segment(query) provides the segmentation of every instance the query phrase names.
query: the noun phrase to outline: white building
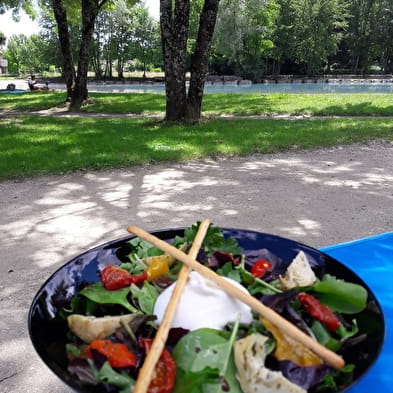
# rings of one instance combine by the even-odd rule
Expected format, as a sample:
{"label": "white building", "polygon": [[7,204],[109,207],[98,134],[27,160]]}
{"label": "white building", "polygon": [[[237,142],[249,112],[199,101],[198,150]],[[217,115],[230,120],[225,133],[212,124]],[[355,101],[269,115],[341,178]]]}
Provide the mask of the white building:
{"label": "white building", "polygon": [[3,57],[1,53],[0,54],[0,74],[7,74],[8,72],[8,61],[4,58]]}

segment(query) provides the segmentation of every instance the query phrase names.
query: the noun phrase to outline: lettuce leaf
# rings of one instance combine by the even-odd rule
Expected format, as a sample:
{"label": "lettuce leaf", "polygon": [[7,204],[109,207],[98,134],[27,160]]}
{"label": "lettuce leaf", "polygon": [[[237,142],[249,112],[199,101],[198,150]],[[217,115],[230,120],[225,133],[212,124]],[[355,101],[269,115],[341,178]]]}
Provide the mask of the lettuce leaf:
{"label": "lettuce leaf", "polygon": [[318,293],[318,299],[324,304],[329,307],[332,311],[347,314],[351,314],[358,313],[365,309],[367,302],[367,290],[363,287],[357,284],[347,282],[341,279],[338,279],[333,276],[326,274],[321,281],[311,287],[312,290]]}
{"label": "lettuce leaf", "polygon": [[177,375],[176,384],[172,393],[181,393],[185,392],[190,393],[203,393],[203,385],[208,384],[215,383],[219,378],[219,373],[217,368],[212,368],[207,366],[201,370],[197,371],[190,371],[192,370],[185,371],[180,368],[177,371]]}
{"label": "lettuce leaf", "polygon": [[[239,324],[236,324],[229,339],[224,336],[222,332],[217,330],[204,328],[193,331],[184,336],[175,347],[173,352],[173,356],[177,366],[182,371],[177,375],[176,383],[177,389],[172,393],[178,393],[186,391],[182,388],[188,379],[186,377],[188,372],[202,372],[202,370],[209,371],[211,379],[201,387],[203,393],[220,393],[223,391],[229,391],[232,393],[242,393],[241,389],[236,378],[236,368],[234,362],[232,346],[236,336]],[[217,375],[214,379],[213,374],[206,367],[216,369]]]}
{"label": "lettuce leaf", "polygon": [[147,314],[153,314],[154,305],[159,294],[159,292],[155,286],[144,280],[143,286],[140,288],[133,283],[130,288],[133,298],[137,299],[141,311]]}
{"label": "lettuce leaf", "polygon": [[101,282],[97,282],[84,288],[79,294],[87,298],[96,303],[101,304],[118,304],[123,306],[131,312],[136,312],[139,311],[128,302],[127,297],[130,291],[129,287],[124,288],[117,290],[113,290],[109,291],[104,288]]}
{"label": "lettuce leaf", "polygon": [[110,365],[108,361],[106,361],[101,368],[96,374],[97,379],[102,383],[111,385],[115,386],[119,388],[119,393],[127,393],[132,392],[135,382],[133,379],[124,372],[119,373],[113,369]]}

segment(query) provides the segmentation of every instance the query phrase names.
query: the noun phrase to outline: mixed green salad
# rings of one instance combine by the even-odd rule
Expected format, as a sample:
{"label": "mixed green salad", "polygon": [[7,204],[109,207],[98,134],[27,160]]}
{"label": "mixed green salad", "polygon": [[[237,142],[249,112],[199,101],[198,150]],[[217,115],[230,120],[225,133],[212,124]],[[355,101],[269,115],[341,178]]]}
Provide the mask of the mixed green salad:
{"label": "mixed green salad", "polygon": [[[198,314],[202,327],[173,326],[149,387],[148,393],[207,393],[220,392],[243,393],[260,392],[269,393],[336,392],[351,380],[355,365],[349,364],[339,370],[331,369],[314,353],[281,332],[272,324],[250,310],[248,320],[222,312],[223,324],[220,328],[208,326],[209,314],[205,319]],[[140,238],[134,238],[129,241],[130,254],[119,266],[105,265],[98,273],[99,281],[81,288],[70,304],[59,311],[58,317],[66,320],[69,328],[66,350],[69,372],[84,383],[99,386],[103,392],[131,393],[146,355],[150,349],[158,327],[157,314],[158,299],[173,286],[182,264]],[[239,284],[252,295],[287,319],[323,345],[339,354],[365,339],[366,333],[359,331],[356,317],[367,305],[367,290],[361,286],[340,279],[314,268],[312,259],[302,251],[291,261],[284,261],[266,249],[248,251],[240,248],[236,239],[225,237],[219,227],[210,226],[198,255],[197,260],[230,280]],[[184,236],[175,238],[171,243],[186,252],[190,247],[197,232],[199,222],[184,230]],[[188,309],[198,310],[198,299]]]}

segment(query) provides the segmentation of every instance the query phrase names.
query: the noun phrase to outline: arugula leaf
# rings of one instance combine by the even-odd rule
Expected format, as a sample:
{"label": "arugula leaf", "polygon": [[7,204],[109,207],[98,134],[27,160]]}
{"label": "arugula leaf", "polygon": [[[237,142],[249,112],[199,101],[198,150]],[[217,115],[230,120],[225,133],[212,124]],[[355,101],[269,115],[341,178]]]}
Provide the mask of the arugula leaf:
{"label": "arugula leaf", "polygon": [[334,311],[349,314],[358,313],[365,309],[367,302],[367,292],[365,288],[356,284],[347,282],[341,279],[338,279],[333,276],[326,274],[321,281],[312,286],[311,289],[318,293],[318,299],[324,304]]}
{"label": "arugula leaf", "polygon": [[203,328],[190,332],[181,339],[174,348],[173,355],[178,368],[183,370],[185,373],[179,375],[176,382],[179,386],[183,386],[183,381],[180,377],[186,375],[188,371],[197,372],[202,370],[209,366],[219,370],[219,379],[212,383],[205,384],[202,389],[203,393],[218,393],[223,391],[223,386],[232,393],[242,393],[241,389],[235,376],[236,372],[236,368],[234,363],[232,347],[238,331],[239,323],[237,323],[234,328],[230,338],[228,339],[224,337],[221,331]]}
{"label": "arugula leaf", "polygon": [[315,336],[318,342],[324,346],[335,352],[341,347],[341,342],[333,337],[321,322],[314,320],[312,324],[311,329]]}
{"label": "arugula leaf", "polygon": [[282,291],[276,288],[272,285],[252,275],[245,267],[244,259],[239,265],[235,266],[230,262],[225,263],[221,268],[217,270],[217,273],[221,275],[232,279],[246,286],[250,294],[253,295],[260,293],[264,295],[268,295],[276,293],[281,293]]}
{"label": "arugula leaf", "polygon": [[[240,323],[237,337],[244,337],[256,333],[260,333],[264,335],[268,334],[266,329],[262,322],[261,322],[259,318],[259,314],[254,312],[254,317],[251,324]],[[265,344],[265,350],[267,354],[273,351],[275,347],[275,341],[269,337]],[[230,322],[225,326],[229,329],[233,329],[234,323]]]}
{"label": "arugula leaf", "polygon": [[177,376],[176,383],[174,389],[172,393],[181,393],[185,392],[190,393],[203,393],[203,385],[206,384],[216,383],[219,379],[219,373],[217,368],[212,368],[207,366],[201,370],[197,371],[190,371],[192,370],[185,371],[179,367],[177,370]]}
{"label": "arugula leaf", "polygon": [[130,262],[123,263],[119,265],[119,267],[127,271],[131,274],[141,274],[147,268],[147,264],[145,264],[141,258],[140,258],[135,254],[132,253],[128,255]]}
{"label": "arugula leaf", "polygon": [[140,288],[133,283],[130,288],[133,298],[137,299],[141,311],[147,314],[153,314],[154,305],[159,294],[158,290],[155,286],[151,284],[144,280],[143,286]]}
{"label": "arugula leaf", "polygon": [[241,276],[239,270],[233,268],[233,266],[232,262],[226,262],[221,268],[217,270],[217,273],[222,276],[230,278],[234,280],[239,283],[241,283]]}
{"label": "arugula leaf", "polygon": [[156,247],[154,246],[150,243],[138,237],[131,239],[129,242],[132,247],[132,253],[129,255],[135,254],[140,258],[146,258],[146,257],[162,255],[164,252]]}
{"label": "arugula leaf", "polygon": [[131,377],[124,373],[119,373],[114,370],[110,365],[108,361],[106,361],[96,375],[97,379],[104,384],[108,384],[116,386],[121,389],[118,393],[127,393],[132,392],[135,382]]}
{"label": "arugula leaf", "polygon": [[272,283],[268,283],[260,279],[255,279],[255,281],[250,285],[247,288],[249,292],[252,296],[254,296],[258,294],[265,295],[271,295],[279,293],[283,292],[282,291],[273,286]]}
{"label": "arugula leaf", "polygon": [[123,306],[131,312],[136,312],[139,311],[128,302],[127,297],[130,291],[129,287],[124,288],[117,290],[112,290],[110,291],[104,288],[101,282],[97,282],[84,288],[79,294],[87,298],[96,303],[103,304],[118,304]]}
{"label": "arugula leaf", "polygon": [[80,347],[73,343],[67,343],[66,346],[66,351],[67,355],[71,355],[74,357],[78,357],[82,355],[82,351]]}
{"label": "arugula leaf", "polygon": [[68,316],[72,314],[93,315],[97,307],[97,303],[85,297],[79,295],[72,298],[69,307],[63,307],[59,310],[58,317],[61,319],[66,320]]}
{"label": "arugula leaf", "polygon": [[316,391],[326,392],[326,389],[330,389],[328,391],[337,391],[337,386],[344,385],[348,384],[352,379],[353,375],[353,371],[355,367],[353,364],[346,364],[343,368],[339,369],[332,369],[329,375],[324,378],[323,382],[316,387]]}
{"label": "arugula leaf", "polygon": [[355,335],[359,332],[359,329],[356,320],[352,320],[352,326],[350,330],[347,329],[341,324],[337,330],[336,333],[338,333],[343,340],[344,338],[344,340],[354,336]]}
{"label": "arugula leaf", "polygon": [[[227,252],[235,255],[239,255],[243,253],[243,249],[239,246],[237,240],[233,238],[225,238],[221,228],[217,227],[210,226],[208,229],[202,245],[203,251],[208,255],[212,254],[215,251]],[[174,245],[177,246],[180,244],[185,243],[191,244],[195,237],[199,227],[200,221],[190,227],[189,227],[184,230],[184,237],[176,237],[174,241]]]}
{"label": "arugula leaf", "polygon": [[[84,299],[78,296],[76,296],[71,299],[70,303],[69,308],[65,307],[62,307],[59,311],[58,316],[61,320],[62,319],[66,320],[69,315],[74,314],[84,314],[85,308],[85,304],[87,299]],[[84,300],[84,301],[82,305],[82,300]]]}
{"label": "arugula leaf", "polygon": [[73,375],[78,377],[82,382],[94,385],[98,385],[99,381],[97,377],[97,371],[94,365],[94,362],[90,359],[85,359],[76,357],[70,359],[67,367],[67,371]]}
{"label": "arugula leaf", "polygon": [[255,294],[260,293],[264,295],[268,295],[276,293],[281,293],[282,291],[272,285],[272,283],[268,283],[261,279],[255,277],[252,273],[247,270],[245,266],[245,261],[243,257],[241,263],[235,267],[240,273],[241,277],[241,281],[247,288],[250,294],[254,296]]}

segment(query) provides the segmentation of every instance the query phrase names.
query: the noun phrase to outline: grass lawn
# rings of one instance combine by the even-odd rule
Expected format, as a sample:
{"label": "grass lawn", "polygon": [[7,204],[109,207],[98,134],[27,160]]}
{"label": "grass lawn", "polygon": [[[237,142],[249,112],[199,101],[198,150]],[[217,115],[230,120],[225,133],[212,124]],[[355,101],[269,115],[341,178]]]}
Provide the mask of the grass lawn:
{"label": "grass lawn", "polygon": [[[64,92],[29,92],[21,94],[0,94],[0,116],[2,110],[27,111],[12,117],[0,117],[0,180],[17,177],[28,177],[43,174],[58,174],[72,171],[122,167],[126,166],[169,161],[184,161],[197,158],[231,155],[247,155],[255,153],[270,153],[293,149],[306,149],[358,142],[363,143],[377,139],[393,140],[393,111],[393,97],[389,94],[209,94],[204,95],[203,111],[204,117],[200,124],[192,125],[170,124],[149,118],[114,117],[110,118],[84,117],[71,118],[39,115],[28,113],[34,110],[48,109],[63,106]],[[92,93],[92,102],[83,108],[84,112],[129,113],[146,114],[162,113],[165,109],[165,96],[161,94],[138,94]],[[234,115],[261,115],[281,114],[326,116],[327,118],[291,119],[220,118],[221,114]]]}
{"label": "grass lawn", "polygon": [[71,118],[30,115],[23,115],[12,118],[0,118],[0,179],[33,176],[43,174],[59,174],[72,171],[123,167],[148,163],[183,161],[198,158],[228,155],[247,155],[255,153],[270,153],[294,149],[306,149],[358,142],[364,143],[377,139],[393,139],[393,120],[389,118],[338,118],[292,120],[272,119],[213,119],[194,125],[168,124],[152,119],[114,118]]}
{"label": "grass lawn", "polygon": [[[301,94],[274,93],[270,94],[205,94],[202,108],[204,115],[234,114],[243,115],[291,114],[295,115],[304,114],[324,116],[393,116],[393,95],[389,94]],[[130,113],[143,114],[165,112],[165,98],[164,94],[124,93],[91,93],[92,103],[83,107],[84,112]],[[65,96],[64,92],[29,92],[22,94],[0,94],[0,108],[5,109],[28,110],[38,110],[61,106]]]}

